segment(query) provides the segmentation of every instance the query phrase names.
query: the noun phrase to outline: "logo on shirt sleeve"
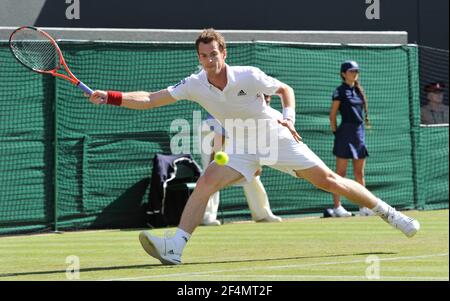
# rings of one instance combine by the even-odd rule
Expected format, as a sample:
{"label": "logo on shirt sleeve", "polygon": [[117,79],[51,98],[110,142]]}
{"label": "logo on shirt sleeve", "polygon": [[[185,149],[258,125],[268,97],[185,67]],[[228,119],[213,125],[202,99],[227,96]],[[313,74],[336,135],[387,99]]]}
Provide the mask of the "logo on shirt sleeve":
{"label": "logo on shirt sleeve", "polygon": [[337,90],[335,90],[332,96],[333,99],[335,99],[339,98],[339,91]]}
{"label": "logo on shirt sleeve", "polygon": [[186,79],[181,80],[178,84],[177,82],[176,86],[175,84],[173,88],[177,88],[177,87],[186,83]]}

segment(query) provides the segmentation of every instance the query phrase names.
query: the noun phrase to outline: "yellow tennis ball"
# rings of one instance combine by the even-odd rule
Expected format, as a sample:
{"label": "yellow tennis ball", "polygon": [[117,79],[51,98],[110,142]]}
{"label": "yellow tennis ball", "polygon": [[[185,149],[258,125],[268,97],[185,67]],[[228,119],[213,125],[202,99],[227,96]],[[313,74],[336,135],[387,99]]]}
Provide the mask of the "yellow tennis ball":
{"label": "yellow tennis ball", "polygon": [[223,165],[227,164],[229,160],[229,158],[227,154],[224,152],[220,151],[215,154],[214,159],[217,164],[222,166]]}

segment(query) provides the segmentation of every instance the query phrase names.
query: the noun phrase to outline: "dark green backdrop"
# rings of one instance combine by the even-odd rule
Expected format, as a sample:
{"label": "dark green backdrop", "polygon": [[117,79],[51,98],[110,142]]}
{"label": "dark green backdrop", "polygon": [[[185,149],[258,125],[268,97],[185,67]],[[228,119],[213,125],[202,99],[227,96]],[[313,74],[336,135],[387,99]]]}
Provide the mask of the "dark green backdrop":
{"label": "dark green backdrop", "polygon": [[[63,229],[145,227],[145,206],[148,201],[149,181],[152,169],[152,158],[156,152],[170,153],[170,138],[178,132],[170,127],[174,119],[186,119],[192,126],[194,110],[206,114],[196,103],[185,101],[154,110],[138,111],[109,106],[97,106],[89,103],[79,90],[66,81],[29,72],[12,58],[6,43],[0,43],[0,99],[2,106],[0,113],[0,147],[2,154],[0,165],[0,234],[44,231],[56,228]],[[415,46],[368,47],[295,45],[259,43],[241,43],[228,45],[228,63],[232,65],[254,65],[293,87],[296,93],[297,129],[305,141],[332,169],[335,165],[332,150],[333,136],[329,128],[328,115],[333,91],[340,83],[339,64],[348,58],[358,61],[362,68],[361,81],[366,90],[373,129],[367,130],[366,138],[370,154],[366,167],[366,186],[377,195],[399,209],[427,209],[448,208],[448,128],[420,128],[419,121],[418,51]],[[153,91],[166,88],[199,69],[193,44],[109,43],[83,43],[65,42],[62,47],[66,60],[74,73],[94,89],[135,90]],[[262,177],[274,213],[284,215],[319,213],[332,204],[330,195],[314,188],[310,184],[265,167]],[[232,186],[221,193],[220,217],[226,220],[250,218],[242,188]],[[271,104],[277,109],[282,109],[279,100],[275,97]],[[345,201],[348,209],[358,209]]]}

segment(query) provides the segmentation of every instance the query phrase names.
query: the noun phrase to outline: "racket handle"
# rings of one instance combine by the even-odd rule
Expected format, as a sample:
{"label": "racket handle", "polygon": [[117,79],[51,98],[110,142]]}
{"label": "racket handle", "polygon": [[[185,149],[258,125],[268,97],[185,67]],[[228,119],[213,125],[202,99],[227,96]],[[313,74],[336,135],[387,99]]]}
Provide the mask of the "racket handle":
{"label": "racket handle", "polygon": [[92,95],[93,94],[93,90],[92,90],[82,82],[80,81],[77,86],[82,90],[89,95]]}

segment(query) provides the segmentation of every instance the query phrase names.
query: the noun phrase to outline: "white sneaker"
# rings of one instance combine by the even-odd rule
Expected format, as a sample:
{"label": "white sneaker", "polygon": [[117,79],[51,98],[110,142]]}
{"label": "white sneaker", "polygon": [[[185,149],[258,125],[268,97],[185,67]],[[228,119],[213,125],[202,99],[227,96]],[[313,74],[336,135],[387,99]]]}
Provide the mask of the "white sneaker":
{"label": "white sneaker", "polygon": [[332,217],[336,217],[336,216],[333,209],[331,208],[326,208],[323,213],[323,217],[326,218]]}
{"label": "white sneaker", "polygon": [[348,212],[342,205],[338,207],[333,209],[336,217],[349,217],[353,215],[349,212]]}
{"label": "white sneaker", "polygon": [[366,207],[360,207],[359,211],[359,215],[362,216],[372,216],[376,215],[373,211]]}
{"label": "white sneaker", "polygon": [[257,222],[282,222],[282,218],[272,214],[264,218],[256,221]]}
{"label": "white sneaker", "polygon": [[203,221],[201,225],[208,226],[220,226],[221,224],[221,222],[220,221],[216,219],[217,220],[213,220]]}
{"label": "white sneaker", "polygon": [[388,212],[387,216],[381,215],[380,217],[385,221],[395,228],[399,229],[401,231],[408,237],[412,237],[419,231],[420,227],[420,223],[416,220],[407,216],[391,207]]}
{"label": "white sneaker", "polygon": [[176,265],[181,264],[181,254],[177,253],[174,243],[173,239],[167,238],[163,238],[157,237],[152,235],[146,231],[142,231],[139,235],[139,239],[142,246],[147,253],[151,256],[159,260],[166,265]]}

